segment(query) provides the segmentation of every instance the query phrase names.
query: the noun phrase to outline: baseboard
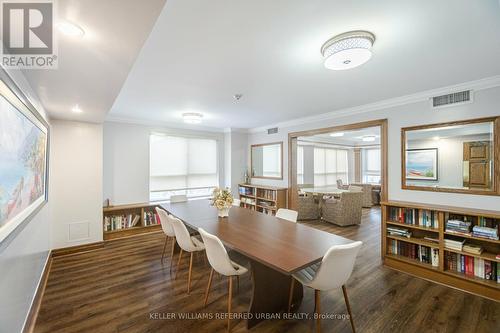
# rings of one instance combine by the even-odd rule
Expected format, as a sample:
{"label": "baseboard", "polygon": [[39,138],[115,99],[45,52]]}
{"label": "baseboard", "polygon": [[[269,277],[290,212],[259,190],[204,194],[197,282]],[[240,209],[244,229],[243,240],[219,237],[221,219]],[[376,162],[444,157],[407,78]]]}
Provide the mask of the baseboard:
{"label": "baseboard", "polygon": [[43,271],[36,291],[27,317],[22,332],[25,333],[31,333],[33,332],[41,304],[42,299],[44,294],[48,278],[52,263],[52,251],[49,251],[46,263]]}
{"label": "baseboard", "polygon": [[91,243],[68,247],[62,248],[60,248],[52,250],[52,256],[53,258],[57,257],[70,255],[83,253],[96,250],[101,249],[104,247],[104,242],[106,241],[98,241],[100,242],[95,242]]}

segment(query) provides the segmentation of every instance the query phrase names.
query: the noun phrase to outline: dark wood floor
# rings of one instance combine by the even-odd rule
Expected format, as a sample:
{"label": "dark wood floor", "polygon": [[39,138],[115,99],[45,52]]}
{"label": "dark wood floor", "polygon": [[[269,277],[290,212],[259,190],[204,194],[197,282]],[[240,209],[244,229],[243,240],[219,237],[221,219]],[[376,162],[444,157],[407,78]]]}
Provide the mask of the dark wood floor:
{"label": "dark wood floor", "polygon": [[[180,313],[213,315],[225,312],[227,304],[227,280],[215,277],[208,305],[203,309],[203,297],[209,274],[209,268],[200,256],[194,265],[192,291],[190,295],[186,294],[188,256],[183,259],[177,278],[170,271],[170,260],[160,263],[164,237],[161,232],[107,243],[103,249],[54,259],[34,332],[221,332],[225,331],[225,319],[198,319],[182,320],[178,318]],[[364,211],[361,226],[337,227],[320,221],[306,222],[313,227],[364,242],[353,272],[347,286],[356,327],[359,332],[500,332],[500,304],[480,297],[475,296],[385,268],[381,265],[380,252],[380,210],[376,208]],[[314,327],[314,320],[271,320],[257,326],[250,332],[311,332]],[[332,314],[347,314],[341,290],[322,294],[322,312]],[[243,313],[250,303],[251,282],[247,275],[241,278],[240,292],[234,291],[232,312]],[[326,319],[322,321],[323,332],[351,332],[348,319]],[[314,296],[312,290],[306,289],[303,302],[298,312],[312,315]],[[247,332],[244,320],[232,320],[233,332]],[[167,318],[173,313],[177,319]]]}

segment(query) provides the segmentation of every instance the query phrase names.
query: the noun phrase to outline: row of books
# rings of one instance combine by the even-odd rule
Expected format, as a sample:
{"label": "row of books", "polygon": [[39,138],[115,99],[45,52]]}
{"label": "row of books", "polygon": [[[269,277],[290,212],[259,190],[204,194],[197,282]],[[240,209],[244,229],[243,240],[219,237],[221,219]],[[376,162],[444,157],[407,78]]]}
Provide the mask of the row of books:
{"label": "row of books", "polygon": [[439,250],[436,248],[431,248],[423,245],[419,245],[397,240],[390,240],[388,248],[388,253],[408,257],[408,258],[417,260],[421,262],[430,264],[435,267],[439,266]]}
{"label": "row of books", "polygon": [[445,267],[447,270],[459,272],[469,276],[474,276],[483,279],[497,281],[495,282],[500,283],[500,265],[496,262],[474,257],[445,251]]}
{"label": "row of books", "polygon": [[244,197],[240,197],[242,198],[240,199],[242,203],[254,205],[255,203],[255,199],[248,198]]}
{"label": "row of books", "polygon": [[144,214],[144,222],[145,226],[160,224],[160,219],[156,211],[145,211]]}
{"label": "row of books", "polygon": [[497,240],[499,239],[498,233],[498,229],[497,228],[493,228],[482,226],[474,226],[472,231],[472,235],[475,237],[482,238]]}
{"label": "row of books", "polygon": [[444,239],[444,245],[445,247],[453,250],[462,251],[464,246],[465,240],[460,240]]}
{"label": "row of books", "polygon": [[499,229],[500,221],[490,218],[480,217],[478,219],[478,226],[484,227],[495,228]]}
{"label": "row of books", "polygon": [[271,190],[267,190],[259,189],[258,192],[257,196],[260,197],[271,200],[276,200],[277,191]]}
{"label": "row of books", "polygon": [[411,233],[408,229],[392,227],[393,226],[387,226],[387,232],[389,235],[405,237],[409,238],[411,237]]}
{"label": "row of books", "polygon": [[129,228],[137,226],[140,222],[140,215],[134,215],[130,214],[126,215],[122,215],[104,216],[104,231],[111,231]]}
{"label": "row of books", "polygon": [[254,196],[254,188],[249,187],[245,187],[241,186],[239,188],[239,194],[245,195]]}
{"label": "row of books", "polygon": [[391,221],[395,221],[406,224],[432,228],[439,228],[438,213],[434,211],[418,209],[406,208],[394,207],[390,207],[389,210],[389,216],[388,216]]}
{"label": "row of books", "polygon": [[458,220],[450,219],[446,221],[446,232],[469,235],[470,233],[471,222]]}

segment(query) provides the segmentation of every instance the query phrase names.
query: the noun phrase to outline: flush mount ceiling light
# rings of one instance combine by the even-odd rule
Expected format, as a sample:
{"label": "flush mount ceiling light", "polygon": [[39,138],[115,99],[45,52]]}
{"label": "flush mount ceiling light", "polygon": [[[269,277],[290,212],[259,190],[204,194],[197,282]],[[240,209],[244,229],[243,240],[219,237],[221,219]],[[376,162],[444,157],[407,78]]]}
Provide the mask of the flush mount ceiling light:
{"label": "flush mount ceiling light", "polygon": [[336,133],[331,133],[330,136],[333,137],[340,137],[344,136],[344,133],[342,132],[334,132]]}
{"label": "flush mount ceiling light", "polygon": [[374,135],[365,135],[367,136],[363,136],[362,139],[363,142],[372,142],[376,140],[376,136]]}
{"label": "flush mount ceiling light", "polygon": [[182,116],[185,123],[193,124],[197,124],[201,123],[203,116],[201,113],[195,113],[189,112],[191,113],[183,113]]}
{"label": "flush mount ceiling light", "polygon": [[76,105],[71,108],[71,111],[75,113],[82,113],[83,111],[79,106],[77,103]]}
{"label": "flush mount ceiling light", "polygon": [[79,26],[78,25],[68,21],[62,21],[57,24],[57,28],[64,34],[68,36],[75,37],[83,37],[85,33],[83,29]]}
{"label": "flush mount ceiling light", "polygon": [[324,43],[321,49],[321,52],[324,58],[324,64],[326,68],[334,70],[344,70],[353,68],[361,65],[369,60],[372,55],[371,48],[375,40],[375,36],[371,33],[366,31],[351,31],[335,36]]}

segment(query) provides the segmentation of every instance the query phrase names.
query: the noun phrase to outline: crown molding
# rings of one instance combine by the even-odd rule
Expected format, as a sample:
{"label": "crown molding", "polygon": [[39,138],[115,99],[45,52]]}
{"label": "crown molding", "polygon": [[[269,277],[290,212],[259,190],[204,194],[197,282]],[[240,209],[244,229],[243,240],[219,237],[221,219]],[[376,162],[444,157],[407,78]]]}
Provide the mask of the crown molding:
{"label": "crown molding", "polygon": [[226,129],[222,128],[209,127],[207,126],[193,125],[181,123],[170,122],[149,120],[133,118],[121,117],[112,116],[108,115],[105,120],[105,122],[118,123],[122,123],[136,125],[141,125],[154,127],[161,128],[166,128],[183,130],[200,131],[218,133],[224,133]]}
{"label": "crown molding", "polygon": [[500,86],[500,75],[499,75],[476,80],[420,92],[380,101],[353,107],[341,109],[313,116],[297,118],[291,120],[258,127],[249,129],[247,133],[255,133],[264,132],[269,128],[277,127],[283,128],[315,122],[329,120],[345,116],[370,112],[424,101],[436,96],[467,90],[482,90]]}

